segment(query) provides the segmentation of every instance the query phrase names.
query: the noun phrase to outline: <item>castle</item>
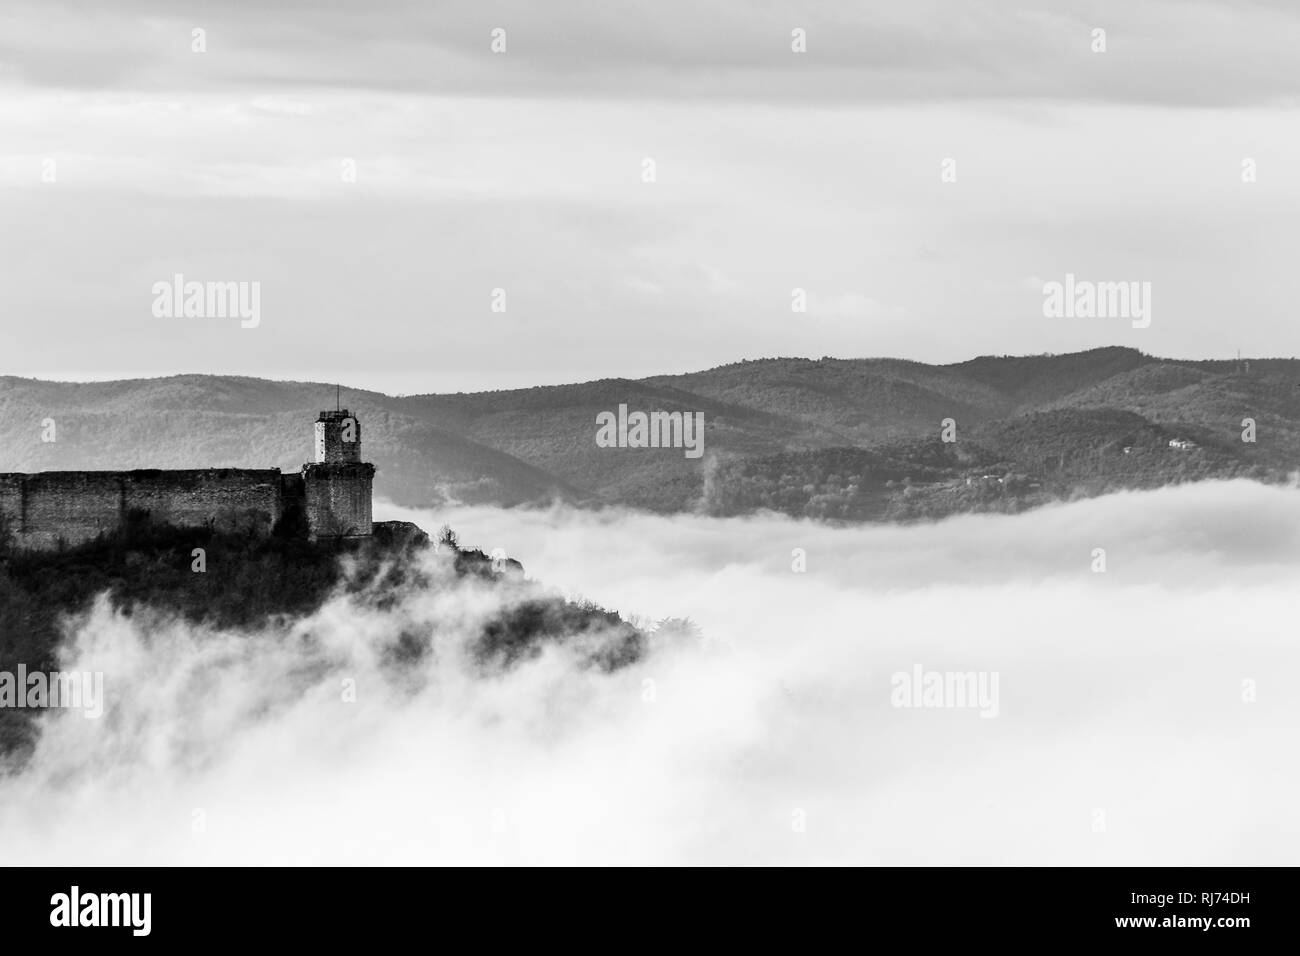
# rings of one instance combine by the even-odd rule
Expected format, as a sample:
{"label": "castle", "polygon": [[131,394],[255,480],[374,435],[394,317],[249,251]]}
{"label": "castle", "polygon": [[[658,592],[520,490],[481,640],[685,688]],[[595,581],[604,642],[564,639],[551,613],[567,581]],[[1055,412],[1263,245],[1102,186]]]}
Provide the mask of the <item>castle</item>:
{"label": "castle", "polygon": [[375,465],[362,461],[360,422],[345,409],[320,412],[315,424],[315,459],[293,474],[274,469],[217,468],[188,470],[56,471],[31,474],[0,474],[0,513],[16,548],[41,550],[80,544],[119,527],[129,513],[147,513],[154,520],[177,526],[203,526],[224,530],[268,534],[282,519],[300,517],[310,539],[366,537],[372,533],[372,487]]}

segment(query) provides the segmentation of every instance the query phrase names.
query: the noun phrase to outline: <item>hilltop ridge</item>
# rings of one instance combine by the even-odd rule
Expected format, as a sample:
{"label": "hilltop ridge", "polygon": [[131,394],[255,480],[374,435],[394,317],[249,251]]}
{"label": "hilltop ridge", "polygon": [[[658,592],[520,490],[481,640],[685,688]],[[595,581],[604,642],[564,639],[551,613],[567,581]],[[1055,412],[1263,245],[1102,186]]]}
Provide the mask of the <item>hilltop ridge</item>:
{"label": "hilltop ridge", "polygon": [[[982,356],[944,366],[893,358],[775,358],[747,360],[689,373],[471,393],[396,396],[345,387],[347,400],[366,423],[369,455],[376,464],[375,497],[410,506],[436,506],[449,500],[512,506],[563,501],[586,507],[618,505],[657,511],[735,514],[766,508],[793,515],[852,520],[899,520],[971,510],[1015,510],[1060,497],[1214,477],[1282,481],[1300,460],[1300,362],[1295,359],[1177,360],[1154,357],[1130,348],[1108,347],[1064,355]],[[214,375],[179,375],[166,378],[78,384],[0,377],[0,471],[215,467],[298,467],[310,451],[299,423],[335,391],[333,385]],[[596,415],[624,404],[634,409],[705,413],[704,458],[690,461],[676,449],[608,449],[595,444]],[[59,422],[58,443],[39,442],[40,422],[49,417]],[[957,422],[957,443],[939,442],[941,421]],[[1257,443],[1241,441],[1244,418],[1256,420]],[[1014,480],[970,493],[988,475]]]}

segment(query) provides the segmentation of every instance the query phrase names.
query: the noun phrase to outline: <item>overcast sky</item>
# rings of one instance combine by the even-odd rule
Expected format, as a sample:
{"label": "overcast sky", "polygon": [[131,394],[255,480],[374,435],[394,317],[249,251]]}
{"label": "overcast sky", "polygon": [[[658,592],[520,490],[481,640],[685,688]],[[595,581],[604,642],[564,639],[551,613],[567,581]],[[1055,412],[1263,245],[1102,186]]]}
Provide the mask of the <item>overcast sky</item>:
{"label": "overcast sky", "polygon": [[[694,0],[690,3],[512,2],[176,2],[6,0],[0,8],[0,373],[97,379],[200,371],[342,382],[393,392],[457,391],[682,371],[767,355],[898,356],[945,363],[987,353],[1059,352],[1115,344],[1181,357],[1300,354],[1300,325],[1294,311],[1300,189],[1300,5],[1292,2],[914,2],[895,4]],[[1121,319],[1044,318],[1043,285],[1071,272],[1084,279],[1152,283],[1150,328]],[[245,330],[236,319],[154,317],[152,285],[179,273],[192,280],[261,282],[261,325]],[[792,289],[808,291],[808,312],[791,312]],[[806,30],[806,53],[790,50],[794,29]],[[493,29],[505,29],[505,53],[491,51]],[[496,288],[506,289],[506,312],[490,310]],[[955,160],[956,182],[940,179],[946,158]],[[1244,159],[1255,161],[1257,182],[1243,182]],[[194,29],[203,29],[206,52],[193,52]]]}

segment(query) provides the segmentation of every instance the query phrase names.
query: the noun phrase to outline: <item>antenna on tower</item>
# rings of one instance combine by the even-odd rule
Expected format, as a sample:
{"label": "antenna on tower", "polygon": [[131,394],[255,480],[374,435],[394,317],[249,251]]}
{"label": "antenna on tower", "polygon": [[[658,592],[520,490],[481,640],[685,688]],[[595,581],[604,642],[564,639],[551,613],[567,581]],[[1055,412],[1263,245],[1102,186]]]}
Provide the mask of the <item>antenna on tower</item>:
{"label": "antenna on tower", "polygon": [[336,411],[341,411],[341,385],[336,382]]}

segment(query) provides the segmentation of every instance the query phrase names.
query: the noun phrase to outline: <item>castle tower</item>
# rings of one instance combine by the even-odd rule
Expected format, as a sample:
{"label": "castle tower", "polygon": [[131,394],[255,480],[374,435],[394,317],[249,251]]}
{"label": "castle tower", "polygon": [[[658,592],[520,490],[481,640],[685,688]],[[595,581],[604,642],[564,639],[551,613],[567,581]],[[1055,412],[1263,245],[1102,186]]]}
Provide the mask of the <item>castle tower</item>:
{"label": "castle tower", "polygon": [[359,421],[345,409],[333,411],[321,411],[315,423],[315,462],[360,462],[361,431]]}
{"label": "castle tower", "polygon": [[321,411],[315,423],[315,460],[304,465],[302,473],[307,521],[311,538],[370,536],[372,532],[372,487],[375,465],[361,461],[361,430],[359,421],[344,408],[331,411]]}

